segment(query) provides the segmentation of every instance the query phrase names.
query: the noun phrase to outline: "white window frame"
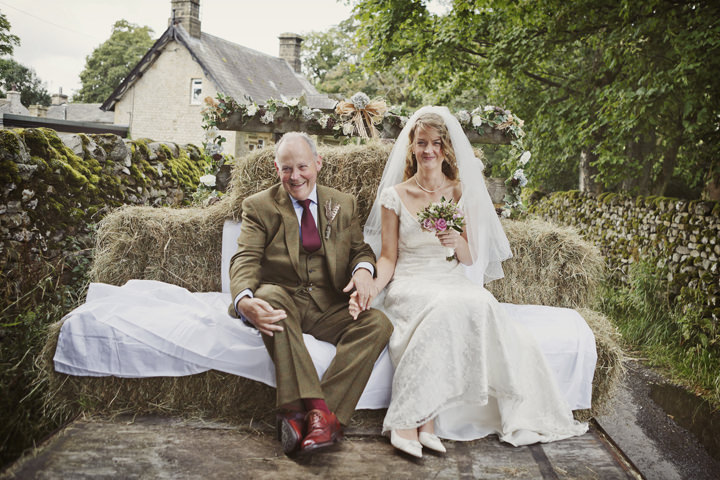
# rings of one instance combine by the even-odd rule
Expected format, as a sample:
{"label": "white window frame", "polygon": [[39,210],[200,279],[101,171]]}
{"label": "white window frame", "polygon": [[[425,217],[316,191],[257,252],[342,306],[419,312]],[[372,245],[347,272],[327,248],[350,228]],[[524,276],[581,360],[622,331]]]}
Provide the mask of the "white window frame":
{"label": "white window frame", "polygon": [[[192,78],[190,84],[190,105],[201,105],[203,102],[203,78]],[[199,92],[196,93],[196,85],[199,85]]]}

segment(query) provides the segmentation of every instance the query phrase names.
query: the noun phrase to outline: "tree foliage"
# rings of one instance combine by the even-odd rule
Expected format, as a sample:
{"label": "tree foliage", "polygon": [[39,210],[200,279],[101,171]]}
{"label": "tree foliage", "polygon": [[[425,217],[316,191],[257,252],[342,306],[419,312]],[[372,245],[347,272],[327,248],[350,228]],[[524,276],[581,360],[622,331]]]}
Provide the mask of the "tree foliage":
{"label": "tree foliage", "polygon": [[114,24],[111,37],[95,49],[92,54],[86,57],[86,65],[80,76],[82,87],[74,97],[74,101],[93,103],[104,102],[154,43],[151,35],[153,31],[150,27],[146,26],[141,27],[123,20],[119,20]]}
{"label": "tree foliage", "polygon": [[11,59],[6,59],[0,58],[0,94],[6,97],[7,91],[14,89],[21,93],[20,100],[23,105],[28,106],[35,104],[49,106],[51,99],[48,91],[32,69],[22,65]]}
{"label": "tree foliage", "polygon": [[357,24],[352,18],[346,20],[324,32],[312,32],[306,36],[302,45],[303,71],[320,92],[331,94],[336,94],[342,98],[349,98],[357,92],[362,91],[372,98],[381,97],[391,104],[414,108],[422,103],[421,93],[414,86],[411,78],[403,68],[390,67],[377,70],[368,69],[361,63],[362,51],[354,40]]}
{"label": "tree foliage", "polygon": [[4,13],[0,13],[0,55],[13,55],[14,46],[20,45],[20,38],[10,33],[11,25]]}
{"label": "tree foliage", "polygon": [[400,65],[415,73],[418,83],[436,95],[439,103],[449,103],[468,96],[466,92],[485,92],[485,98],[479,98],[467,108],[483,101],[506,105],[526,120],[534,153],[529,172],[546,187],[563,189],[575,186],[580,172],[586,190],[623,190],[640,194],[672,193],[672,180],[696,189],[708,181],[720,139],[720,48],[720,6],[712,1],[622,0],[540,0],[522,3],[509,0],[453,0],[446,15],[431,14],[422,0],[364,0],[355,2],[354,16],[360,23],[357,40],[366,50],[364,60],[376,68]]}

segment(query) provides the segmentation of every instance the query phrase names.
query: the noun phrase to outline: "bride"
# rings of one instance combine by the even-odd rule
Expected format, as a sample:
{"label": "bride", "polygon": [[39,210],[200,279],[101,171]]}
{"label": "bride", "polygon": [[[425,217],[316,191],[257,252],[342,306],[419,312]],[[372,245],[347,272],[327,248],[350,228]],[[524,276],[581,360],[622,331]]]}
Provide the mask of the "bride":
{"label": "bride", "polygon": [[[391,401],[384,420],[383,433],[389,433],[393,447],[420,458],[424,447],[444,453],[445,449],[440,439],[469,440],[496,433],[501,440],[516,446],[557,440],[584,433],[588,425],[574,421],[570,408],[560,394],[540,349],[531,336],[508,318],[504,309],[482,285],[503,276],[501,262],[511,256],[510,247],[485,186],[481,161],[474,156],[472,148],[457,119],[444,107],[423,107],[412,116],[399,136],[386,165],[376,199],[365,227],[365,239],[379,255],[375,285],[377,291],[386,290],[382,307],[396,326],[388,347],[395,368]],[[466,224],[462,234],[450,229],[435,234],[422,229],[417,217],[419,211],[442,198],[456,202],[464,214]],[[368,307],[352,297],[349,311],[355,316]],[[454,250],[453,259],[446,260],[448,249]]]}

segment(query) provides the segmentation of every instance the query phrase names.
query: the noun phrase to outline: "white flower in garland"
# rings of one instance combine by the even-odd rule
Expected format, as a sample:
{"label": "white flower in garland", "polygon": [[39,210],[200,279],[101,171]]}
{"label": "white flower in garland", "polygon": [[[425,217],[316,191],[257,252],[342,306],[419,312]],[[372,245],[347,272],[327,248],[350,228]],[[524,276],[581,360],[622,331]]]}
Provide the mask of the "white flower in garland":
{"label": "white flower in garland", "polygon": [[286,104],[287,105],[291,107],[297,106],[299,103],[299,99],[297,98],[294,98],[290,99],[285,102]]}
{"label": "white flower in garland", "polygon": [[267,124],[272,123],[274,120],[274,114],[271,110],[267,110],[260,119],[262,123]]}
{"label": "white flower in garland", "polygon": [[467,124],[471,122],[471,116],[467,110],[461,110],[457,112],[456,117],[461,124]]}
{"label": "white flower in garland", "polygon": [[522,169],[518,169],[513,173],[513,178],[519,181],[519,185],[521,188],[526,186],[528,182],[523,170]]}
{"label": "white flower in garland", "polygon": [[485,105],[483,109],[485,112],[489,112],[494,111],[495,107],[490,105]]}
{"label": "white flower in garland", "polygon": [[483,121],[483,120],[480,115],[473,115],[472,118],[472,124],[474,127],[478,127],[482,125]]}
{"label": "white flower in garland", "polygon": [[216,185],[216,176],[211,174],[208,174],[201,176],[199,180],[201,184],[202,184],[208,187],[215,187]]}
{"label": "white flower in garland", "polygon": [[358,110],[363,110],[370,102],[370,98],[364,92],[358,92],[352,96],[350,100],[354,107]]}
{"label": "white flower in garland", "polygon": [[342,125],[343,134],[346,135],[352,135],[353,132],[355,127],[353,123],[347,122]]}
{"label": "white flower in garland", "polygon": [[301,113],[302,117],[306,120],[308,120],[312,119],[313,115],[313,109],[307,106],[302,106],[301,109]]}
{"label": "white flower in garland", "polygon": [[247,111],[246,109],[247,116],[251,116],[250,117],[254,116],[257,112],[257,107],[255,104],[251,104],[247,106]]}
{"label": "white flower in garland", "polygon": [[527,164],[531,157],[531,152],[529,151],[524,151],[519,160],[519,164],[522,168],[523,167]]}
{"label": "white flower in garland", "polygon": [[212,126],[206,130],[205,135],[206,140],[211,141],[212,141],[218,136],[219,132],[218,128],[216,126]]}
{"label": "white flower in garland", "polygon": [[328,127],[327,126],[328,120],[331,118],[327,115],[323,115],[317,120],[318,124],[324,129]]}

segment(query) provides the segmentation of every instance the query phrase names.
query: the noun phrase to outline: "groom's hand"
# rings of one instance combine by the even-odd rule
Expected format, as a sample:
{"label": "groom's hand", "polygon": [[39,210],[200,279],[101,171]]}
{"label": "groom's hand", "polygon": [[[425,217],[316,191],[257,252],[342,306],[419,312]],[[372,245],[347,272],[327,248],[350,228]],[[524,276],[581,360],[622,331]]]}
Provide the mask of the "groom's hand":
{"label": "groom's hand", "polygon": [[257,297],[252,298],[245,296],[237,303],[237,310],[246,318],[262,333],[269,336],[273,336],[274,331],[283,331],[283,326],[275,324],[287,317],[285,310],[275,309],[267,302]]}
{"label": "groom's hand", "polygon": [[358,307],[363,311],[368,309],[372,300],[377,294],[377,292],[372,275],[369,270],[362,268],[358,268],[348,284],[343,290],[345,292],[350,292],[355,288],[357,295],[354,295]]}

